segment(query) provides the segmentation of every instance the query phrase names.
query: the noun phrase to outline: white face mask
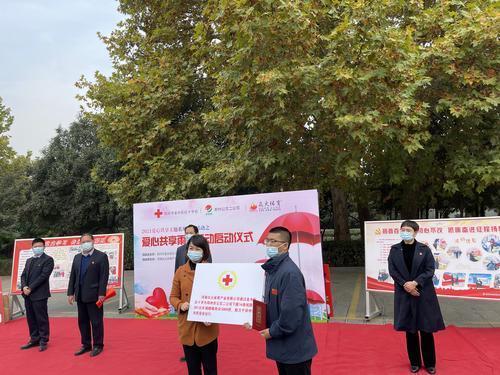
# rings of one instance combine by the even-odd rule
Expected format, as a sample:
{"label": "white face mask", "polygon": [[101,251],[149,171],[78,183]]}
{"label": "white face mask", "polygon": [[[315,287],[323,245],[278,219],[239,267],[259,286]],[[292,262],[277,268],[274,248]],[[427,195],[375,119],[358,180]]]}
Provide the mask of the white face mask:
{"label": "white face mask", "polygon": [[81,246],[82,253],[87,254],[93,249],[93,242],[84,242],[86,243],[82,243]]}
{"label": "white face mask", "polygon": [[413,234],[409,232],[405,231],[401,231],[400,234],[401,239],[405,241],[409,241],[413,240]]}
{"label": "white face mask", "polygon": [[188,250],[187,255],[190,260],[194,263],[200,263],[203,257],[203,251],[193,250]]}
{"label": "white face mask", "polygon": [[39,256],[43,254],[44,252],[44,247],[34,247],[33,246],[32,251],[35,256]]}

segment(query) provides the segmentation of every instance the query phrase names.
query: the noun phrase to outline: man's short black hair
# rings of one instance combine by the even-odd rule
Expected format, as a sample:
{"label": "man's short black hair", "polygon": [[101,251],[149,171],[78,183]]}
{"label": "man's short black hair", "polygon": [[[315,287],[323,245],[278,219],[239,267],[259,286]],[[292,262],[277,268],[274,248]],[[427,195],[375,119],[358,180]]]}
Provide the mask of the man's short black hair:
{"label": "man's short black hair", "polygon": [[184,232],[185,231],[189,228],[193,228],[196,234],[200,233],[199,232],[199,230],[197,226],[192,224],[188,225],[184,228]]}
{"label": "man's short black hair", "polygon": [[276,227],[272,227],[274,228],[270,229],[269,233],[278,233],[282,235],[285,239],[285,240],[288,244],[288,248],[291,245],[292,241],[292,235],[290,231],[287,228],[280,226]]}
{"label": "man's short black hair", "polygon": [[89,237],[93,240],[94,240],[94,236],[90,233],[83,233],[80,238],[80,240],[84,237],[88,236]]}
{"label": "man's short black hair", "polygon": [[32,241],[32,246],[36,243],[43,243],[44,247],[45,246],[45,242],[44,239],[40,238],[34,238]]}
{"label": "man's short black hair", "polygon": [[416,232],[420,231],[419,230],[419,226],[417,222],[410,220],[406,220],[401,224],[401,228],[405,227],[409,227],[413,229]]}

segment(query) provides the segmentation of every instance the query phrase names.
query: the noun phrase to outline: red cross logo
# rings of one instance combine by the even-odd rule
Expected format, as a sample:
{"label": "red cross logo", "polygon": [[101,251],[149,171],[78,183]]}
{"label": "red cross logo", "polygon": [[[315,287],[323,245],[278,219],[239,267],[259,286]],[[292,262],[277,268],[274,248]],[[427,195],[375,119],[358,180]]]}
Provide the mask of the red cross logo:
{"label": "red cross logo", "polygon": [[228,273],[222,280],[222,281],[225,285],[226,287],[229,286],[229,285],[233,280]]}
{"label": "red cross logo", "polygon": [[158,210],[153,214],[159,219],[163,214],[163,213],[164,212],[160,211],[160,209],[156,209]]}
{"label": "red cross logo", "polygon": [[237,275],[234,271],[230,271],[226,270],[220,274],[218,279],[218,283],[220,287],[224,290],[228,290],[233,288],[237,285],[238,279]]}

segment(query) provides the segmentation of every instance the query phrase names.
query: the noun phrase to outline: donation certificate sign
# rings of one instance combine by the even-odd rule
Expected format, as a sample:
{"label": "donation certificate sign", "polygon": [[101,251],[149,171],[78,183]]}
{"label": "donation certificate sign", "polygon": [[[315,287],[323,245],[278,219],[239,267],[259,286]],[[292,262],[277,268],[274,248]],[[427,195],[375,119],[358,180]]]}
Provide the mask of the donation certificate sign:
{"label": "donation certificate sign", "polygon": [[264,280],[265,276],[264,271],[259,264],[239,263],[221,263],[215,264],[204,263],[197,265],[188,313],[188,320],[192,321],[241,325],[252,322],[253,300],[263,301]]}

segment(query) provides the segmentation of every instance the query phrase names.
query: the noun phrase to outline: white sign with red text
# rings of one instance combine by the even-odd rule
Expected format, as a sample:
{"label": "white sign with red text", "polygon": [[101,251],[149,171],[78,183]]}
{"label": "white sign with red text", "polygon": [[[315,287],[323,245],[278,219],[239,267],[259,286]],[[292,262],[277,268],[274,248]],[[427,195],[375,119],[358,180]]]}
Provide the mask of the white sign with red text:
{"label": "white sign with red text", "polygon": [[243,263],[221,263],[213,264],[203,263],[196,266],[195,275],[188,313],[188,321],[232,324],[241,325],[252,322],[252,313],[253,299],[263,301],[263,293],[265,273],[259,264]]}
{"label": "white sign with red text", "polygon": [[[54,269],[49,279],[51,293],[65,293],[68,287],[69,279],[74,256],[80,252],[80,236],[71,236],[69,237],[58,237],[44,238],[45,242],[45,253],[54,258]],[[94,235],[94,240],[95,248],[107,254],[109,263],[109,277],[108,286],[119,288],[123,288],[124,236],[121,232],[114,234],[98,234]],[[11,283],[11,294],[21,294],[21,275],[25,266],[27,259],[33,256],[31,248],[32,239],[17,239],[15,243],[14,247]]]}
{"label": "white sign with red text", "polygon": [[[420,229],[415,239],[425,244],[431,249],[435,259],[435,273],[433,277],[433,282],[438,295],[442,296],[462,298],[500,300],[500,217],[491,217],[417,220]],[[387,259],[392,245],[401,241],[399,234],[399,228],[402,221],[373,221],[365,223],[365,253],[366,289],[372,291],[394,291],[393,281],[388,272]]]}

